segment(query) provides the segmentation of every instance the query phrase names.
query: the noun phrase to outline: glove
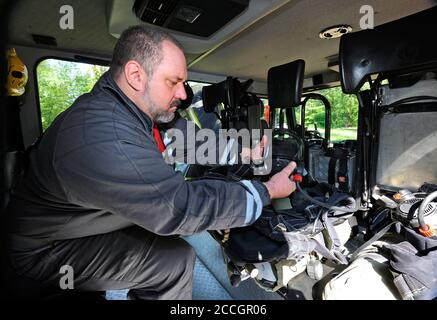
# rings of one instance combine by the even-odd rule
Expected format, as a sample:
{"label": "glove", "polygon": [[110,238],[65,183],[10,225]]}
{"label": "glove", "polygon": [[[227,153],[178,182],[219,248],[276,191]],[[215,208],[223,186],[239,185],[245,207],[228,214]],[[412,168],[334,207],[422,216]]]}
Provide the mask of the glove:
{"label": "glove", "polygon": [[437,285],[437,270],[434,268],[437,263],[437,251],[431,251],[426,255],[422,256],[418,254],[418,250],[410,243],[406,241],[397,244],[389,245],[388,248],[390,249],[392,257],[390,263],[392,268],[400,274],[393,280],[402,297],[407,300],[420,298],[422,294],[430,293],[432,290],[435,293]]}

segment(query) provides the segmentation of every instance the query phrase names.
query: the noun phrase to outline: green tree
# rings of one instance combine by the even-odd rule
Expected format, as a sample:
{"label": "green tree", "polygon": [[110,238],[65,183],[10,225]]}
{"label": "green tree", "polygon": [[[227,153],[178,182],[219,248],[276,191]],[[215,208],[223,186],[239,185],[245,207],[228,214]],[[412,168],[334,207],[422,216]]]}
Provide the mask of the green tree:
{"label": "green tree", "polygon": [[81,63],[51,59],[48,59],[41,62],[37,68],[37,77],[41,116],[43,130],[44,132],[58,115],[69,107],[81,95],[90,91],[96,82],[100,77],[108,68],[103,66],[91,65]]}
{"label": "green tree", "polygon": [[[348,95],[343,93],[340,87],[333,88],[325,89],[319,91],[319,93],[327,98],[331,105],[331,128],[353,128],[357,126],[358,114],[358,102],[355,95]],[[325,109],[322,102],[318,100],[312,99],[307,102],[305,116],[305,123],[307,127],[312,125],[314,122],[320,128],[324,127],[325,117]]]}
{"label": "green tree", "polygon": [[357,99],[355,95],[345,94],[342,92],[341,87],[337,87],[333,88],[321,90],[320,89],[320,93],[327,98],[331,105],[331,128],[351,128],[357,126],[358,116],[358,103]]}

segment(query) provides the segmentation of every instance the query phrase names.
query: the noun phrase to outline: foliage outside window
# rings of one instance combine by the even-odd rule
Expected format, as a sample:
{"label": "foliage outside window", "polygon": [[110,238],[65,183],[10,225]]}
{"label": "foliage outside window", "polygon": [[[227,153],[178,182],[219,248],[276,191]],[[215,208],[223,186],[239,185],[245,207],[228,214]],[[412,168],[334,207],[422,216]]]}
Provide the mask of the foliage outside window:
{"label": "foliage outside window", "polygon": [[37,74],[38,89],[40,106],[41,118],[43,131],[45,131],[59,114],[71,106],[74,101],[81,95],[90,91],[103,73],[108,70],[108,67],[54,59],[47,59],[39,63],[36,70]]}
{"label": "foliage outside window", "polygon": [[[317,92],[319,93],[327,98],[331,105],[331,141],[347,140],[357,140],[358,107],[358,102],[355,95],[347,94],[343,94],[341,87],[333,87],[335,88],[324,89]],[[308,130],[314,130],[314,123],[317,127],[318,131],[324,134],[325,118],[325,111],[322,101],[310,99],[306,105],[305,120],[305,125]],[[300,123],[300,108],[297,108],[296,113],[297,122]]]}
{"label": "foliage outside window", "polygon": [[[46,59],[37,66],[37,75],[41,114],[41,118],[43,131],[45,131],[57,116],[63,111],[70,107],[75,100],[81,95],[90,91],[102,74],[108,70],[108,67],[54,59]],[[335,141],[349,139],[356,139],[358,114],[358,102],[355,95],[347,95],[343,93],[340,87],[326,89],[320,90],[319,93],[325,96],[331,104],[331,140]],[[305,124],[308,130],[313,130],[315,124],[320,133],[324,134],[324,123],[325,111],[322,103],[317,100],[311,100],[307,103],[306,110]],[[199,94],[203,86],[209,84],[190,81],[189,83],[192,87],[195,94]],[[300,124],[300,108],[296,108],[296,120]],[[264,104],[267,105],[268,101],[263,99]],[[203,114],[196,115],[202,118]]]}

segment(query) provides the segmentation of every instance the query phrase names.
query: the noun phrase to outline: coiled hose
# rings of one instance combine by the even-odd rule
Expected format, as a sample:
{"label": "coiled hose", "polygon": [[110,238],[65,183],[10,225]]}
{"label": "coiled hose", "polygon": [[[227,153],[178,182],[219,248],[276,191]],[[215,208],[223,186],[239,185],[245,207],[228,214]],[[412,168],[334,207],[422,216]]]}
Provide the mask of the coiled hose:
{"label": "coiled hose", "polygon": [[428,227],[425,222],[424,218],[425,212],[425,210],[429,203],[436,198],[437,198],[437,191],[434,191],[425,198],[422,202],[419,208],[418,213],[418,222],[420,226],[423,230],[427,230],[429,228]]}

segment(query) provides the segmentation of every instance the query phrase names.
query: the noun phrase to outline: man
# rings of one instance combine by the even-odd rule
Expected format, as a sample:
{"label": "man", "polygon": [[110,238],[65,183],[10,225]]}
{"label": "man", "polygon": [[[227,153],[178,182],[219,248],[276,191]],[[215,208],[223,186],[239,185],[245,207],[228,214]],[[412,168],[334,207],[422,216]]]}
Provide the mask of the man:
{"label": "man", "polygon": [[181,46],[167,34],[141,25],[126,29],[116,44],[110,69],[97,83],[91,92],[78,98],[72,106],[58,117],[41,139],[31,150],[28,170],[9,206],[9,213],[13,222],[11,226],[11,262],[17,273],[54,287],[59,286],[62,266],[71,267],[74,272],[74,290],[99,291],[130,288],[129,297],[143,299],[190,299],[195,253],[185,241],[177,237],[202,231],[239,227],[251,224],[259,217],[262,207],[272,199],[288,196],[296,187],[289,177],[296,165],[292,163],[266,183],[243,181],[236,183],[209,180],[187,182],[164,161],[152,133],[153,123],[167,123],[173,120],[178,103],[186,98],[184,83],[187,79],[186,61]]}

